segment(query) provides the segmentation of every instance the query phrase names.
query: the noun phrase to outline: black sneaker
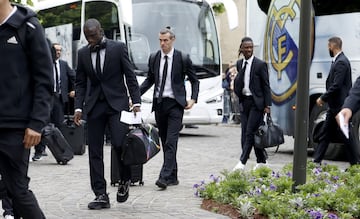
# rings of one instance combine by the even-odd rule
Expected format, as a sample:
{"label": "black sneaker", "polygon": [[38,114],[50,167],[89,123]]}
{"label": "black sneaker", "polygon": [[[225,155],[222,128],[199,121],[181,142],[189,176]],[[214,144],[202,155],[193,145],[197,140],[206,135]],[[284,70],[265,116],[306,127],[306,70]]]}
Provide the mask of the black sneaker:
{"label": "black sneaker", "polygon": [[127,200],[129,196],[129,192],[130,180],[128,181],[122,181],[119,183],[117,195],[117,201],[119,202],[123,202],[127,201]]}
{"label": "black sneaker", "polygon": [[179,184],[179,180],[175,179],[176,180],[167,180],[167,186],[175,186]]}
{"label": "black sneaker", "polygon": [[88,204],[88,208],[93,210],[97,210],[105,208],[110,208],[110,205],[109,198],[107,194],[103,194],[96,196],[96,197],[93,201]]}
{"label": "black sneaker", "polygon": [[40,154],[34,154],[34,156],[32,158],[33,161],[38,161],[42,160],[42,155]]}
{"label": "black sneaker", "polygon": [[156,181],[155,185],[156,184],[159,188],[164,189],[168,188],[167,187],[167,182],[164,180],[160,178]]}

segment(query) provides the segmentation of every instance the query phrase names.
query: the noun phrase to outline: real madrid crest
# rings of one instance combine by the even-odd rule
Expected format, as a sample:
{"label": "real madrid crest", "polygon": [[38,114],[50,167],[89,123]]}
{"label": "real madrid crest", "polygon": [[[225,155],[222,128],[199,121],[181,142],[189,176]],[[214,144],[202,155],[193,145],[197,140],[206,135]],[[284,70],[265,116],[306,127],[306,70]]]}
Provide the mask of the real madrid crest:
{"label": "real madrid crest", "polygon": [[281,105],[287,102],[293,98],[296,92],[297,86],[297,71],[298,49],[299,36],[300,14],[300,6],[301,0],[273,0],[269,8],[267,22],[264,39],[264,60],[268,63],[269,71],[269,77],[272,93],[272,99],[274,104]]}

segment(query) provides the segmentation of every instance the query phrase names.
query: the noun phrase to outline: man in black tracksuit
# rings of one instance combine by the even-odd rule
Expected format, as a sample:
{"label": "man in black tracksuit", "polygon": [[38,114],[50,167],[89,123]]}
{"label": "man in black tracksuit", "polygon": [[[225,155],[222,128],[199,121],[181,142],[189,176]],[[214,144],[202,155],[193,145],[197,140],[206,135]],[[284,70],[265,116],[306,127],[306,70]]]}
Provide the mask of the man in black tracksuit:
{"label": "man in black tracksuit", "polygon": [[[52,70],[50,50],[45,38],[43,28],[35,17],[35,13],[28,9],[18,5],[11,5],[9,0],[0,0],[0,53],[1,54],[0,63],[0,173],[9,197],[13,200],[15,218],[34,219],[45,218],[34,195],[28,188],[30,179],[27,174],[28,170],[30,148],[40,142],[41,138],[41,129],[48,123],[50,112],[50,105],[53,89]],[[20,31],[21,28],[25,28],[26,32]],[[21,33],[25,33],[23,39]]]}

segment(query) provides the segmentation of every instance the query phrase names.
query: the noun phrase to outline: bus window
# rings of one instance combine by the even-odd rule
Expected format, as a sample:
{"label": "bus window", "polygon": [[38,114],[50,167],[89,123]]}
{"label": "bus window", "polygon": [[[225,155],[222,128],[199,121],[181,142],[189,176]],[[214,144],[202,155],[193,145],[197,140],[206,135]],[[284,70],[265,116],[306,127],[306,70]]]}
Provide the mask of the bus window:
{"label": "bus window", "polygon": [[103,1],[93,1],[95,2],[90,2],[86,3],[85,18],[85,20],[91,18],[96,18],[100,22],[102,27],[104,30],[105,36],[110,39],[114,39],[115,40],[120,38],[119,22],[118,15],[118,11],[116,5],[112,3]]}
{"label": "bus window", "polygon": [[[38,16],[44,28],[62,25],[72,23],[73,27],[73,41],[80,40],[81,30],[81,1],[77,1],[79,2],[75,2],[51,8],[42,10],[38,12]],[[87,2],[85,6],[85,20],[89,18],[95,18],[99,20],[104,30],[105,36],[110,39],[117,39],[121,38],[120,34],[118,14],[117,6],[111,2],[99,1],[95,1],[93,2]]]}
{"label": "bus window", "polygon": [[158,34],[161,29],[169,26],[174,30],[176,37],[174,47],[179,50],[190,55],[199,79],[212,77],[220,75],[220,52],[214,18],[210,8],[208,4],[185,1],[159,1],[133,0],[133,23],[129,37],[129,47],[132,60],[139,75],[146,75],[148,70],[147,67],[148,61],[146,57],[151,53],[156,52],[159,48],[159,43]]}
{"label": "bus window", "polygon": [[38,14],[39,19],[42,24],[44,28],[58,26],[60,25],[72,23],[73,27],[73,40],[80,40],[81,24],[81,2],[79,1],[80,2],[76,2],[63,5],[39,11]]}

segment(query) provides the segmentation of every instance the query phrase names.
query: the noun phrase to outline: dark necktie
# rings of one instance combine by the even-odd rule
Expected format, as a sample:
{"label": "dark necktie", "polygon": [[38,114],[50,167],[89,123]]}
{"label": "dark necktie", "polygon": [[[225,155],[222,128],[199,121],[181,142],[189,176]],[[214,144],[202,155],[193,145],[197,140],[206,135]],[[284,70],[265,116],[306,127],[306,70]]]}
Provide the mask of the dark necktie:
{"label": "dark necktie", "polygon": [[95,67],[96,73],[100,78],[102,75],[101,64],[100,53],[101,49],[105,49],[106,47],[106,41],[102,41],[102,42],[94,46],[90,47],[90,52],[96,52],[96,60]]}
{"label": "dark necktie", "polygon": [[96,51],[96,72],[98,76],[101,76],[102,74],[100,60],[100,50],[102,49],[98,48]]}
{"label": "dark necktie", "polygon": [[59,93],[60,89],[59,77],[58,73],[57,62],[54,62],[55,74],[55,92],[58,93]]}
{"label": "dark necktie", "polygon": [[168,63],[168,56],[166,55],[164,56],[165,60],[163,71],[162,79],[160,87],[159,96],[157,101],[159,104],[162,100],[163,93],[165,85],[167,75]]}
{"label": "dark necktie", "polygon": [[242,69],[241,68],[241,72],[244,76],[245,74],[246,67],[248,63],[246,60]]}

